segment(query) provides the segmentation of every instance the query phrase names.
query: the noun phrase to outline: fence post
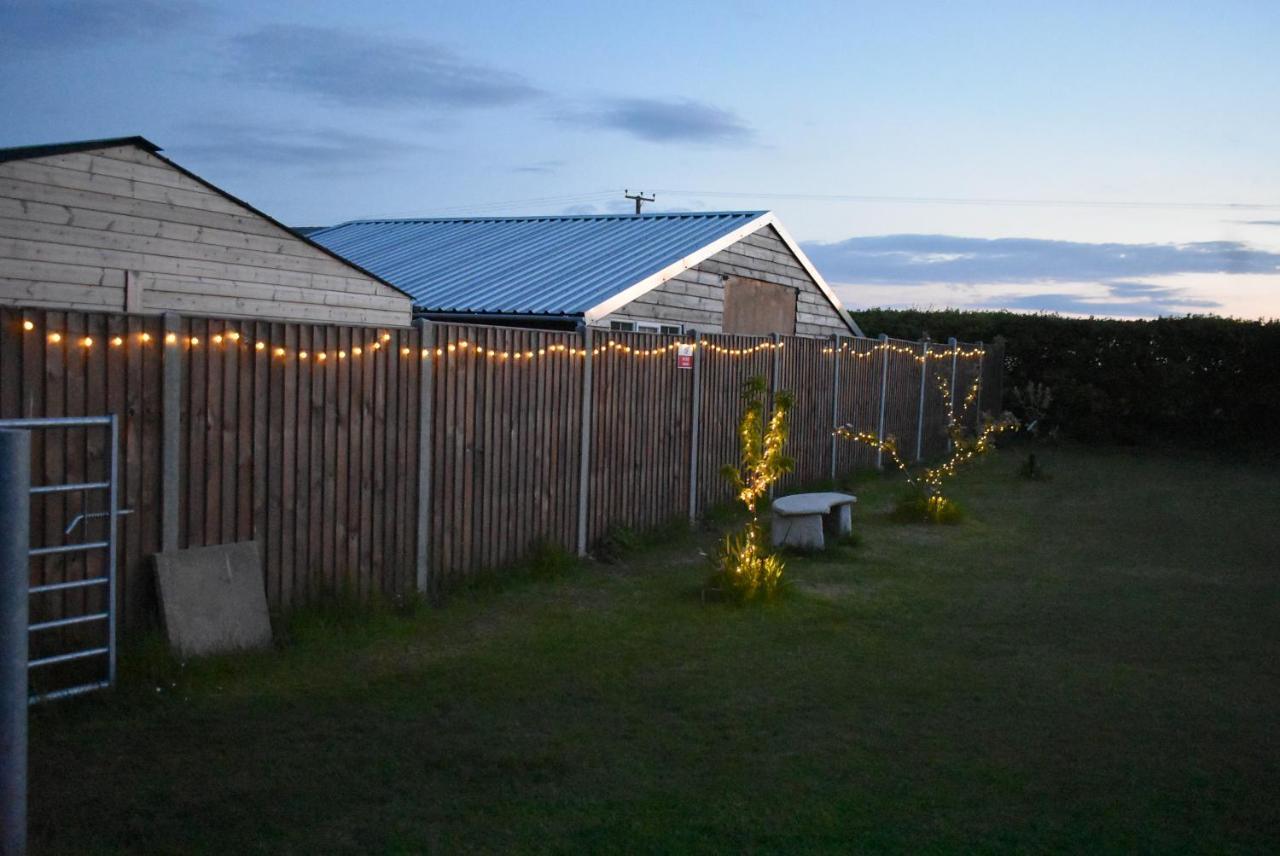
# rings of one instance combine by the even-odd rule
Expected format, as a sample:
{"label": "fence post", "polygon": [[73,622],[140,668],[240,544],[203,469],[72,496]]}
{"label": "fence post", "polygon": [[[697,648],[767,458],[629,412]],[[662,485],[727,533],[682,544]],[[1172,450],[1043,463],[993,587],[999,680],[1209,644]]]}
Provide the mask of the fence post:
{"label": "fence post", "polygon": [[591,406],[593,395],[593,371],[592,332],[589,326],[583,325],[582,330],[583,370],[581,395],[580,450],[577,555],[587,556],[588,526],[588,510],[591,442]]}
{"label": "fence post", "polygon": [[832,374],[832,430],[829,447],[830,461],[830,478],[834,485],[837,475],[837,466],[836,461],[837,445],[836,430],[839,426],[839,409],[841,362],[841,335],[835,334],[832,338],[833,369]]}
{"label": "fence post", "polygon": [[689,483],[689,521],[691,526],[697,523],[698,465],[700,433],[701,369],[701,334],[695,330],[693,334],[693,350],[691,406],[691,413]]}
{"label": "fence post", "polygon": [[976,343],[978,350],[977,381],[978,385],[977,392],[974,403],[974,419],[975,431],[981,430],[982,399],[984,383],[982,382],[985,351],[984,343],[980,340]]}
{"label": "fence post", "polygon": [[[769,395],[769,407],[771,412],[773,406],[773,402],[778,390],[780,382],[781,364],[781,355],[782,351],[780,334],[774,333],[769,335],[773,346],[773,356]],[[768,488],[768,495],[771,502],[775,494],[775,484],[771,483]]]}
{"label": "fence post", "polygon": [[416,591],[420,594],[427,594],[430,584],[430,551],[433,480],[433,420],[435,359],[435,325],[424,319],[414,319],[414,325],[419,331],[419,358],[420,368],[418,414],[418,467],[415,572]]}
{"label": "fence post", "polygon": [[179,547],[181,409],[182,383],[182,350],[179,336],[180,320],[176,313],[165,313],[163,321],[162,370],[162,419],[161,552],[175,552]]}
{"label": "fence post", "polygon": [[922,344],[922,350],[920,359],[921,369],[921,375],[917,427],[917,438],[915,459],[918,463],[923,458],[923,441],[927,372],[929,348],[929,342],[927,338]]}
{"label": "fence post", "polygon": [[[957,374],[958,350],[958,340],[953,336],[948,339],[948,346],[951,351],[952,360],[951,363],[951,375],[949,388],[948,407],[948,423],[954,420],[955,414],[954,397]],[[949,453],[953,448],[953,442],[951,438],[951,431],[948,431],[947,449]]]}
{"label": "fence post", "polygon": [[881,343],[882,355],[882,378],[880,398],[878,428],[877,434],[878,442],[876,456],[876,466],[878,470],[883,470],[883,452],[882,445],[885,439],[885,425],[888,369],[889,352],[888,335],[882,333],[879,338]]}
{"label": "fence post", "polygon": [[24,430],[0,430],[0,603],[0,855],[19,856],[26,852],[28,672],[28,628],[30,460],[30,434]]}

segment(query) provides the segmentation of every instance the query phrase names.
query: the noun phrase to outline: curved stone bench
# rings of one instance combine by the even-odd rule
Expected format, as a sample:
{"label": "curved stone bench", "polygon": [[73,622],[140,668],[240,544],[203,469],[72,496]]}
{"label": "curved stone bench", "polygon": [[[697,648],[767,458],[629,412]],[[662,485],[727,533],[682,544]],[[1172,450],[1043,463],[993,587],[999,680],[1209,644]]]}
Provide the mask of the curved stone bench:
{"label": "curved stone bench", "polygon": [[774,547],[787,546],[810,550],[820,550],[825,548],[824,521],[840,536],[850,534],[852,528],[851,509],[857,498],[853,495],[831,492],[788,495],[777,499],[772,502],[772,543]]}

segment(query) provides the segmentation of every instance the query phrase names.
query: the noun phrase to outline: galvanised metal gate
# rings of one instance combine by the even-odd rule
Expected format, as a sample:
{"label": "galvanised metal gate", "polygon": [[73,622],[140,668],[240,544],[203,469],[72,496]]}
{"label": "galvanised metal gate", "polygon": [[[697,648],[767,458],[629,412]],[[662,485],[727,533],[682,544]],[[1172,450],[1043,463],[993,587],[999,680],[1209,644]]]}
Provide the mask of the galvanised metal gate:
{"label": "galvanised metal gate", "polygon": [[[105,587],[104,606],[84,613],[29,623],[29,651],[40,635],[63,628],[86,625],[103,625],[106,638],[86,646],[28,659],[29,673],[59,664],[102,659],[102,671],[92,679],[79,678],[71,685],[29,693],[29,703],[68,697],[112,686],[116,677],[116,609],[117,519],[130,511],[119,509],[118,480],[118,425],[116,415],[89,417],[0,419],[0,428],[53,431],[81,428],[106,432],[106,476],[93,481],[87,473],[78,474],[80,479],[31,486],[31,496],[80,493],[84,496],[84,510],[69,520],[62,533],[66,538],[91,519],[106,518],[105,535],[99,539],[30,547],[30,558],[105,551],[104,571],[100,576],[31,585],[28,592],[32,599],[77,589],[86,590]],[[90,498],[106,494],[101,510],[89,511]],[[81,531],[88,532],[85,524]]]}

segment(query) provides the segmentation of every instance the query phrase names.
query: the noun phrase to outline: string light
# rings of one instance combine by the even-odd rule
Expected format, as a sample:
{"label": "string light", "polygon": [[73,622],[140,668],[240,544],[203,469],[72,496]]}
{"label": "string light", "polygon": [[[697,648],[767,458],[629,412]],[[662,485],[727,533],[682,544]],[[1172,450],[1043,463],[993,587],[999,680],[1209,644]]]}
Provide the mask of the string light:
{"label": "string light", "polygon": [[29,320],[24,320],[22,325],[24,330],[29,332],[33,330],[35,326],[33,322]]}
{"label": "string light", "polygon": [[297,357],[301,360],[305,360],[308,359],[308,351],[300,351]]}
{"label": "string light", "polygon": [[278,347],[274,350],[274,354],[279,357],[284,357],[286,353],[286,349],[282,347]]}
{"label": "string light", "polygon": [[327,360],[327,353],[323,352],[317,354],[317,360],[322,362]]}
{"label": "string light", "polygon": [[58,332],[53,332],[48,335],[48,342],[55,344],[61,342],[62,336]]}
{"label": "string light", "polygon": [[175,344],[177,341],[177,337],[176,333],[171,332],[166,334],[165,341],[168,344]]}
{"label": "string light", "polygon": [[240,340],[240,333],[234,330],[231,330],[226,333],[227,338],[234,342]]}
{"label": "string light", "polygon": [[84,348],[90,348],[94,343],[93,338],[89,336],[85,336],[80,340],[79,344]]}
{"label": "string light", "polygon": [[199,337],[190,337],[190,345],[194,347],[199,345],[200,341]]}
{"label": "string light", "polygon": [[139,337],[141,342],[144,344],[151,342],[152,338],[150,334],[146,332],[142,332]]}
{"label": "string light", "polygon": [[338,357],[340,360],[344,360],[346,358],[347,354],[345,350],[339,350]]}
{"label": "string light", "polygon": [[221,345],[223,341],[223,336],[220,334],[216,334],[212,337],[212,341],[216,344]]}
{"label": "string light", "polygon": [[123,345],[124,341],[122,337],[116,336],[111,339],[112,346],[118,347]]}
{"label": "string light", "polygon": [[352,348],[352,352],[353,356],[360,356],[362,353],[362,349],[358,346]]}
{"label": "string light", "polygon": [[264,341],[259,341],[255,343],[255,350],[262,351],[267,347]]}

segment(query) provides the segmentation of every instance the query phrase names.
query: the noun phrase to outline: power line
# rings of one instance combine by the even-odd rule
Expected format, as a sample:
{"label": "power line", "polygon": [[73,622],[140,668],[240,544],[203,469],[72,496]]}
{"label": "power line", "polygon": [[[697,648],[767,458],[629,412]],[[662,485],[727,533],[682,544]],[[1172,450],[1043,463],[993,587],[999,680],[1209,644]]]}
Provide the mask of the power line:
{"label": "power line", "polygon": [[1280,209],[1280,203],[1198,202],[1113,200],[1030,199],[983,197],[936,197],[880,195],[780,193],[758,192],[741,192],[675,189],[659,189],[653,192],[701,197],[766,199],[839,202],[996,206],[1042,207],[1095,207],[1108,208],[1198,210],[1230,209],[1239,210],[1265,210]]}

